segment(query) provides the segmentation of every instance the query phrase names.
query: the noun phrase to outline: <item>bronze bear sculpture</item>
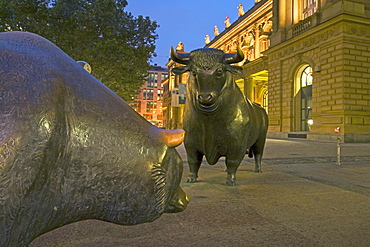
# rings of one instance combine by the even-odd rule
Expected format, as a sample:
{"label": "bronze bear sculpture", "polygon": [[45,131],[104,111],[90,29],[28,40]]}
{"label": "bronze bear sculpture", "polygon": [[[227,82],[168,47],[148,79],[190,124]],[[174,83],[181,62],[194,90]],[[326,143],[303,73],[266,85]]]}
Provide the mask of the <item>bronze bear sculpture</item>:
{"label": "bronze bear sculpture", "polygon": [[183,139],[183,130],[166,131],[153,126],[138,114],[125,102],[86,71],[75,61],[49,41],[35,34],[24,32],[0,32],[0,246],[26,246],[36,237],[48,231],[73,222],[88,219],[97,219],[124,225],[132,225],[155,220],[166,212],[180,212],[186,208],[189,198],[179,186],[182,174],[182,161],[175,148]]}

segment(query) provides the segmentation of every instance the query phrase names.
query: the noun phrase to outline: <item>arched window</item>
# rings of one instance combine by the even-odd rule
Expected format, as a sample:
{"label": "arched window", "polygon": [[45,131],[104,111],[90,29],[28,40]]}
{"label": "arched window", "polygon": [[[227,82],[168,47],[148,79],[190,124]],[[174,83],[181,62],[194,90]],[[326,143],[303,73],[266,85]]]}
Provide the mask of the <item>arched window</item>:
{"label": "arched window", "polygon": [[301,77],[301,87],[311,86],[312,84],[312,68],[309,66],[307,66],[303,71]]}
{"label": "arched window", "polygon": [[300,80],[301,88],[300,92],[301,106],[301,130],[304,131],[309,131],[310,127],[311,124],[312,126],[312,116],[311,118],[312,112],[312,83],[313,79],[312,74],[312,69],[310,66],[306,66],[303,70],[301,74]]}

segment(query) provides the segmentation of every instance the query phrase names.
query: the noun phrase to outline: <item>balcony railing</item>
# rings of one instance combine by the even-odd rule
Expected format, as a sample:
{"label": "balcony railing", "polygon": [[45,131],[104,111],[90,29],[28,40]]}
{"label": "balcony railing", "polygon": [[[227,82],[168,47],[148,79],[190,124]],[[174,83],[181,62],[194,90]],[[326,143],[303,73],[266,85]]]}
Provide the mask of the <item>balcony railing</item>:
{"label": "balcony railing", "polygon": [[312,27],[313,25],[312,16],[310,16],[305,19],[300,21],[296,24],[292,26],[292,37],[296,36],[306,31]]}

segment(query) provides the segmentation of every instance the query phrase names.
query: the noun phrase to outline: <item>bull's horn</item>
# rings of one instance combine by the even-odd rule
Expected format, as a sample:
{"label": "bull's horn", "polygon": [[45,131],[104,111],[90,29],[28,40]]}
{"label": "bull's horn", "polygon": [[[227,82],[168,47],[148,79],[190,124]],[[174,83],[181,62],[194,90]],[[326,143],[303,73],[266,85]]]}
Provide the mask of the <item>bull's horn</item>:
{"label": "bull's horn", "polygon": [[244,54],[240,47],[238,45],[237,48],[237,52],[235,53],[226,53],[225,56],[225,61],[227,64],[231,64],[241,62],[244,58]]}
{"label": "bull's horn", "polygon": [[171,59],[176,62],[182,64],[187,65],[189,61],[189,57],[190,53],[179,53],[174,50],[173,46],[171,46],[170,55],[171,55]]}
{"label": "bull's horn", "polygon": [[173,130],[162,130],[161,129],[160,134],[165,143],[168,147],[175,147],[179,145],[183,142],[184,138],[185,131],[182,129],[177,129]]}

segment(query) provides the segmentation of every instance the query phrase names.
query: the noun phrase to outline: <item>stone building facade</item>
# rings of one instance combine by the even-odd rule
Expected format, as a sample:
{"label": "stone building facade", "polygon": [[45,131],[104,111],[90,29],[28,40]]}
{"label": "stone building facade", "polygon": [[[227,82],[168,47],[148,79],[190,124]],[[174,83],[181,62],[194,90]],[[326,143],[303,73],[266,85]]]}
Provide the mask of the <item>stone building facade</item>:
{"label": "stone building facade", "polygon": [[[225,52],[235,52],[238,45],[245,52],[245,60],[237,64],[243,68],[243,72],[235,77],[237,84],[249,99],[260,104],[267,110],[270,121],[268,136],[280,138],[292,137],[326,141],[337,141],[338,137],[343,142],[370,142],[370,1],[366,0],[255,0],[254,6],[243,14],[234,22],[228,25],[211,40],[207,40],[206,47],[221,49]],[[185,75],[181,77],[172,75],[168,80],[168,96],[166,110],[167,128],[181,128],[183,107],[179,104],[173,110],[171,104],[173,100],[171,94],[175,92],[179,85],[185,83]],[[177,66],[173,61],[168,61],[169,75],[172,67]]]}
{"label": "stone building facade", "polygon": [[273,0],[256,0],[253,7],[242,15],[233,23],[206,45],[206,47],[214,48],[223,50],[225,52],[236,52],[237,46],[240,46],[245,55],[245,60],[238,64],[243,67],[243,73],[238,77],[236,81],[239,87],[245,94],[251,100],[262,105],[268,111],[268,68],[267,57],[263,54],[270,46],[270,41],[269,36],[272,29],[272,14]]}
{"label": "stone building facade", "polygon": [[264,106],[268,112],[270,121],[269,132],[269,137],[299,137],[316,140],[336,141],[338,137],[344,142],[370,142],[370,1],[364,0],[262,0],[256,2],[253,7],[207,44],[206,47],[218,48],[228,52],[234,52],[239,45],[245,53],[247,59],[239,64],[243,67],[243,72],[236,79],[239,86],[248,98]]}

